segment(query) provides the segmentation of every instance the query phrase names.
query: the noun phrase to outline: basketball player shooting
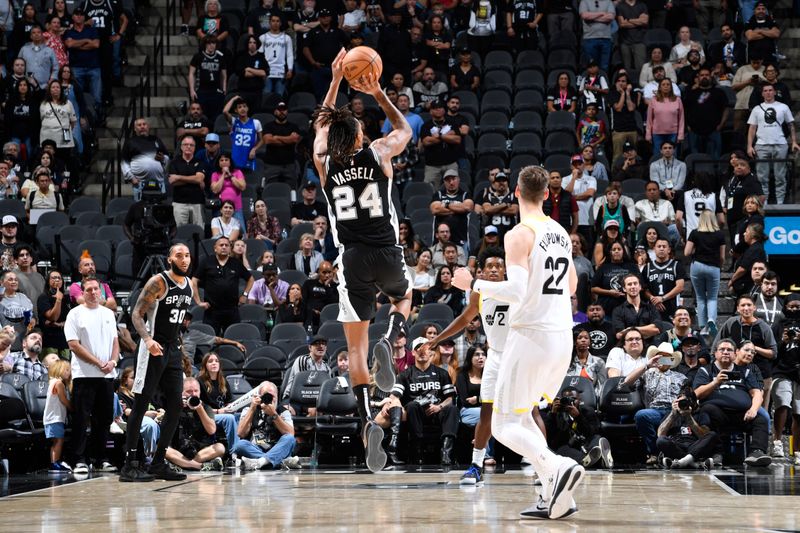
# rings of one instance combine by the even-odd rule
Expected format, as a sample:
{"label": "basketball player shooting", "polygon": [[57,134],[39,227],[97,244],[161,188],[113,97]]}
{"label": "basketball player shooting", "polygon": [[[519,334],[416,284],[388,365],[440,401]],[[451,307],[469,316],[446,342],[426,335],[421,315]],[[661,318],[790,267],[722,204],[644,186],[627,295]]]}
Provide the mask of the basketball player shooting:
{"label": "basketball player shooting", "polygon": [[340,305],[338,320],[343,323],[350,359],[350,374],[361,420],[367,467],[375,473],[385,466],[387,457],[382,448],[383,429],[371,420],[368,389],[369,373],[367,360],[369,320],[374,317],[376,288],[385,294],[392,302],[387,333],[374,347],[373,354],[379,367],[374,379],[381,390],[390,391],[395,383],[392,355],[392,346],[410,311],[412,283],[405,267],[402,250],[398,244],[399,222],[391,200],[392,169],[391,158],[402,153],[412,137],[412,130],[400,112],[388,99],[380,88],[377,75],[371,71],[350,82],[352,87],[374,97],[393,127],[392,133],[363,149],[363,132],[360,123],[347,108],[335,109],[335,101],[343,74],[344,48],[332,63],[332,81],[323,103],[314,114],[315,139],[313,157],[329,207],[329,214],[334,240],[340,251],[336,264],[338,268]]}
{"label": "basketball player shooting", "polygon": [[[146,283],[135,305],[132,315],[132,322],[141,339],[138,353],[133,391],[135,395],[134,405],[128,421],[125,464],[120,473],[120,482],[142,482],[151,481],[155,478],[173,481],[183,480],[187,475],[173,471],[165,461],[165,454],[178,424],[182,408],[183,375],[179,333],[185,314],[193,301],[193,288],[187,276],[191,263],[190,251],[185,244],[176,244],[170,248],[167,261],[171,269],[152,276]],[[161,390],[165,413],[155,454],[148,470],[137,461],[137,447],[142,419],[157,389]]]}
{"label": "basketball player shooting", "polygon": [[507,281],[474,280],[467,268],[461,268],[455,272],[453,284],[464,291],[471,288],[483,298],[490,298],[511,304],[513,309],[508,336],[497,377],[492,428],[496,438],[515,452],[530,459],[543,485],[537,503],[520,513],[523,518],[556,519],[568,516],[578,511],[572,496],[584,474],[584,469],[571,459],[557,455],[548,449],[545,437],[530,413],[543,396],[549,401],[555,398],[570,363],[572,347],[572,316],[570,296],[577,288],[577,277],[571,257],[571,240],[566,231],[542,211],[542,204],[548,193],[548,173],[543,167],[529,166],[520,171],[516,193],[519,199],[521,222],[505,235]]}

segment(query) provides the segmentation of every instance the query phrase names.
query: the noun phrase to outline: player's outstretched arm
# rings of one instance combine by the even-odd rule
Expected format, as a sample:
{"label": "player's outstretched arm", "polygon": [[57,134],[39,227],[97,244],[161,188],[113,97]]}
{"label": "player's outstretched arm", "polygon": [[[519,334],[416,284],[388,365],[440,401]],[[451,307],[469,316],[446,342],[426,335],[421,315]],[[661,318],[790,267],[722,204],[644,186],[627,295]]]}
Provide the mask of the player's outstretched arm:
{"label": "player's outstretched arm", "polygon": [[346,53],[345,49],[341,48],[331,65],[332,75],[332,80],[327,93],[323,101],[322,106],[333,108],[336,106],[336,100],[339,90],[340,83],[343,78],[343,68],[342,63]]}
{"label": "player's outstretched arm", "polygon": [[157,301],[166,292],[166,285],[161,275],[154,275],[148,280],[139,296],[134,308],[132,315],[132,322],[134,327],[149,351],[153,355],[163,355],[162,348],[152,337],[146,325],[146,317]]}
{"label": "player's outstretched arm", "polygon": [[378,78],[371,72],[363,78],[363,84],[358,89],[373,96],[394,129],[386,137],[373,141],[372,146],[382,158],[389,159],[402,153],[412,138],[412,131],[410,125],[402,114],[381,90]]}

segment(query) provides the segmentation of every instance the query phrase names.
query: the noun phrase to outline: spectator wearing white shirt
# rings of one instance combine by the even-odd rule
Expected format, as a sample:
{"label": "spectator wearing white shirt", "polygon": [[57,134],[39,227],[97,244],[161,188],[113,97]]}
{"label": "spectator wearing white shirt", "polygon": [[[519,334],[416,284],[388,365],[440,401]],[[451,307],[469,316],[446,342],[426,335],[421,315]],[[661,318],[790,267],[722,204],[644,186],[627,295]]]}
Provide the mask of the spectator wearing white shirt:
{"label": "spectator wearing white shirt", "polygon": [[562,182],[562,187],[572,195],[578,205],[578,226],[577,231],[586,238],[587,242],[593,242],[591,213],[594,202],[594,195],[597,189],[597,180],[583,168],[583,158],[580,154],[572,157],[572,169],[571,174],[565,176]]}
{"label": "spectator wearing white shirt", "polygon": [[[657,91],[661,80],[667,77],[665,67],[659,65],[652,68],[653,81],[648,82],[642,89],[642,95],[645,101],[645,103],[649,105],[651,100],[653,99]],[[681,94],[680,87],[671,79],[672,83],[673,93],[680,98]]]}
{"label": "spectator wearing white shirt", "polygon": [[292,40],[286,33],[281,30],[281,18],[279,14],[275,13],[270,16],[270,30],[259,37],[260,45],[259,52],[263,53],[269,65],[268,75],[263,88],[263,93],[274,93],[280,95],[285,94],[287,82],[293,77],[294,63],[294,54]]}
{"label": "spectator wearing white shirt", "polygon": [[689,51],[693,49],[697,50],[701,56],[701,63],[705,63],[705,54],[701,44],[691,40],[691,33],[688,26],[682,26],[678,33],[679,41],[671,50],[669,60],[672,64],[676,72],[688,64],[687,56]]}
{"label": "spectator wearing white shirt", "polygon": [[606,360],[606,367],[608,379],[621,376],[625,377],[629,375],[637,369],[646,367],[647,363],[647,359],[643,356],[644,352],[644,337],[637,327],[632,327],[623,331],[617,347],[611,349]]}
{"label": "spectator wearing white shirt", "polygon": [[[793,114],[787,105],[775,100],[776,93],[775,86],[770,83],[765,83],[762,87],[763,102],[752,109],[748,122],[748,154],[758,160],[767,160],[756,163],[756,173],[762,188],[767,194],[769,190],[770,164],[769,159],[786,159],[789,148],[784,130],[788,128],[791,139],[791,152],[800,152],[800,147],[797,143]],[[783,161],[772,162],[774,166],[776,203],[780,205],[784,203],[786,191],[786,179],[787,163]]]}
{"label": "spectator wearing white shirt", "polygon": [[663,61],[663,52],[661,48],[655,46],[650,53],[650,61],[644,64],[641,69],[639,75],[639,86],[643,88],[644,87],[655,79],[653,75],[653,71],[655,67],[660,66],[664,68],[665,72],[665,76],[672,80],[673,82],[677,82],[677,75],[671,63]]}
{"label": "spectator wearing white shirt", "polygon": [[646,198],[635,203],[636,213],[636,221],[637,225],[643,222],[660,222],[668,227],[671,243],[674,248],[680,240],[680,235],[675,224],[675,212],[671,202],[660,197],[659,185],[658,182],[652,180],[647,183],[645,191]]}

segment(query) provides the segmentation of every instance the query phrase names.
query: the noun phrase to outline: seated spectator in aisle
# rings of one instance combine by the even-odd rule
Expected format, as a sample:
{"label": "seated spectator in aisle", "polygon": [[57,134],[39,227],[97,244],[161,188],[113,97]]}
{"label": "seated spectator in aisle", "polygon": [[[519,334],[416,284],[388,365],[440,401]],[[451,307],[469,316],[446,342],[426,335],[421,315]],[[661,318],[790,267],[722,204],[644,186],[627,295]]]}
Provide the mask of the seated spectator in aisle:
{"label": "seated spectator in aisle", "polygon": [[176,135],[177,139],[182,139],[189,134],[195,141],[195,148],[203,146],[207,136],[212,130],[213,126],[203,111],[202,105],[198,102],[191,102],[188,107],[186,115],[178,120],[176,127]]}
{"label": "seated spectator in aisle", "polygon": [[644,88],[650,83],[655,80],[654,73],[656,67],[663,67],[665,77],[677,83],[677,74],[669,61],[665,61],[663,57],[663,50],[659,47],[653,47],[650,51],[650,61],[644,63],[639,71],[639,78],[638,76],[639,87]]}
{"label": "seated spectator in aisle", "polygon": [[274,310],[285,302],[288,294],[289,284],[279,279],[276,265],[266,265],[262,270],[263,278],[256,281],[248,295],[248,303],[260,305]]}
{"label": "seated spectator in aisle", "polygon": [[328,224],[327,217],[320,215],[314,219],[314,246],[315,250],[321,253],[326,261],[333,262],[338,256],[339,252],[334,242],[333,236]]}
{"label": "seated spectator in aisle", "polygon": [[[436,242],[430,249],[433,255],[432,262],[433,268],[437,269],[448,263],[444,257],[444,246],[451,242],[451,233],[449,224],[443,222],[436,225]],[[457,264],[466,264],[467,258],[463,248],[457,244]]]}
{"label": "seated spectator in aisle", "polygon": [[14,272],[16,273],[18,281],[18,291],[26,296],[33,302],[38,302],[39,297],[45,291],[45,282],[44,278],[40,273],[36,271],[33,248],[26,243],[15,248],[13,255],[15,265]]}
{"label": "seated spectator in aisle", "polygon": [[447,371],[432,364],[431,359],[433,352],[427,348],[428,338],[417,337],[412,344],[415,361],[414,365],[408,368],[399,375],[391,394],[399,399],[406,411],[411,444],[416,463],[422,465],[425,445],[423,427],[426,421],[440,426],[442,431],[441,463],[446,466],[452,465],[455,437],[458,430],[458,412],[454,404],[455,390]]}
{"label": "seated spectator in aisle", "polygon": [[578,95],[576,90],[570,83],[569,75],[565,72],[561,72],[557,77],[555,86],[548,90],[546,100],[548,112],[563,111],[567,111],[571,113],[575,113],[577,108],[578,99]]}
{"label": "seated spectator in aisle", "polygon": [[448,86],[443,82],[436,80],[436,73],[432,67],[426,67],[423,71],[422,79],[414,84],[412,88],[416,105],[415,110],[419,113],[427,111],[432,111],[432,104],[435,102],[443,106],[448,93]]}
{"label": "seated spectator in aisle", "polygon": [[578,376],[586,378],[592,381],[595,393],[599,396],[607,379],[607,373],[604,359],[594,355],[590,352],[591,340],[589,330],[579,325],[573,328],[574,345],[571,363],[567,371],[567,376]]}
{"label": "seated spectator in aisle", "polygon": [[688,383],[693,383],[695,375],[700,368],[708,364],[709,358],[709,352],[702,342],[701,337],[697,336],[685,337],[679,346],[679,348],[684,358],[675,370],[685,375],[687,378]]}
{"label": "seated spectator in aisle", "polygon": [[642,97],[645,103],[649,106],[652,100],[659,91],[661,83],[664,79],[669,79],[672,83],[671,85],[674,96],[681,97],[681,92],[680,87],[671,79],[666,76],[665,68],[661,66],[654,66],[652,72],[653,80],[647,83],[642,89]]}
{"label": "seated spectator in aisle", "polygon": [[612,157],[619,157],[622,153],[624,143],[636,143],[639,136],[639,129],[636,118],[637,108],[641,100],[641,93],[638,89],[634,91],[633,86],[630,82],[627,74],[623,72],[618,75],[608,96],[609,110],[612,118],[611,127],[611,134],[613,149]]}
{"label": "seated spectator in aisle", "polygon": [[[255,159],[258,151],[264,144],[264,140],[261,121],[250,116],[248,103],[242,98],[237,96],[230,99],[225,105],[222,112],[231,128],[230,134],[232,142],[231,153],[233,165],[238,169],[244,169],[255,170]],[[230,112],[233,107],[235,115]]]}
{"label": "seated spectator in aisle", "polygon": [[425,158],[425,174],[424,181],[430,183],[436,188],[440,187],[444,178],[451,172],[458,172],[458,166],[459,148],[462,138],[456,125],[450,123],[447,118],[443,101],[439,100],[430,101],[430,111],[431,119],[425,122],[420,131],[421,145]]}
{"label": "seated spectator in aisle", "polygon": [[733,90],[736,91],[736,100],[734,108],[734,130],[746,135],[747,121],[751,112],[749,102],[753,91],[758,89],[764,80],[765,82],[763,58],[760,54],[751,52],[749,55],[749,64],[743,65],[736,71],[732,83]]}
{"label": "seated spectator in aisle", "polygon": [[[228,61],[214,36],[210,35],[202,38],[202,49],[195,54],[190,60],[188,76],[188,85],[190,100],[199,103],[210,120],[214,121],[222,111],[225,96],[227,92],[228,74]],[[216,0],[212,0],[215,4]]]}
{"label": "seated spectator in aisle", "polygon": [[436,276],[436,280],[433,286],[425,293],[424,300],[424,304],[435,303],[442,303],[448,305],[453,311],[454,316],[460,315],[465,304],[465,292],[456,287],[452,283],[453,270],[445,264],[439,268]]}
{"label": "seated spectator in aisle", "polygon": [[[296,358],[285,375],[283,388],[284,392],[282,398],[284,404],[289,401],[295,378],[299,372],[312,371],[322,372],[330,375],[332,371],[326,360],[328,341],[326,337],[320,335],[316,335],[310,338],[308,347],[309,353]],[[288,407],[292,415],[303,414],[308,414],[308,416],[314,416],[316,412],[316,408],[310,407],[306,413],[301,410],[300,406],[288,404]]]}
{"label": "seated spectator in aisle", "polygon": [[598,155],[604,155],[604,150],[603,146],[607,138],[607,133],[608,128],[604,119],[597,117],[599,106],[595,103],[590,103],[585,105],[583,117],[579,121],[577,125],[576,134],[578,145],[583,148],[589,146],[593,148]]}
{"label": "seated spectator in aisle", "polygon": [[576,233],[579,220],[579,211],[577,203],[573,197],[572,194],[562,188],[562,178],[561,173],[557,170],[551,170],[549,173],[549,193],[545,198],[543,204],[543,213],[557,222],[569,233]]}
{"label": "seated spectator in aisle", "polygon": [[605,320],[605,312],[603,306],[598,302],[593,302],[588,305],[587,310],[588,321],[572,328],[577,331],[586,330],[589,335],[590,343],[589,350],[591,354],[605,361],[610,351],[616,343],[616,336],[613,326],[610,322]]}
{"label": "seated spectator in aisle", "polygon": [[606,360],[606,367],[608,378],[612,378],[621,376],[625,377],[629,375],[637,369],[644,369],[647,365],[647,359],[644,353],[645,351],[644,338],[638,328],[632,327],[621,332],[622,334],[619,338],[617,346],[611,349]]}
{"label": "seated spectator in aisle", "polygon": [[[78,263],[78,270],[82,279],[88,277],[97,277],[96,266],[90,254],[85,250]],[[113,293],[107,283],[101,281],[100,290],[101,288],[100,305],[108,308],[113,311],[117,311],[117,303]],[[81,284],[81,279],[72,283],[69,288],[69,294],[72,305],[79,305],[83,303],[83,290]]]}
{"label": "seated spectator in aisle", "polygon": [[569,386],[561,390],[558,397],[554,399],[549,412],[543,414],[542,418],[546,429],[546,435],[548,447],[558,454],[572,459],[586,467],[613,468],[613,458],[608,440],[600,435],[600,421],[595,411],[584,404],[580,393],[576,388]]}
{"label": "seated spectator in aisle", "polygon": [[[776,93],[774,85],[765,82],[761,87],[763,102],[753,108],[747,122],[749,126],[747,137],[748,155],[759,160],[780,159],[786,159],[790,150],[792,154],[800,151],[796,136],[793,114],[789,107],[775,99]],[[776,160],[772,165],[776,202],[779,206],[784,203],[787,183],[786,176],[788,163]],[[768,200],[770,181],[770,161],[756,163],[756,173],[762,188],[765,192]],[[785,132],[788,128],[789,143]]]}
{"label": "seated spectator in aisle", "polygon": [[265,183],[278,182],[288,183],[294,189],[297,185],[298,172],[296,160],[296,152],[303,138],[299,129],[296,125],[288,121],[289,108],[285,102],[279,102],[273,112],[275,120],[267,123],[262,126],[263,139],[266,146],[266,151],[263,157],[265,165],[264,172]]}
{"label": "seated spectator in aisle", "polygon": [[203,227],[204,223],[205,196],[204,192],[205,184],[205,176],[203,172],[201,163],[195,157],[196,142],[195,137],[186,133],[180,140],[180,154],[170,161],[167,169],[169,182],[172,187],[172,204],[174,217],[177,225],[194,224]]}
{"label": "seated spectator in aisle", "polygon": [[321,324],[320,319],[322,310],[326,305],[333,304],[337,304],[339,300],[338,284],[334,279],[334,272],[332,264],[326,260],[320,263],[315,275],[312,275],[303,285],[302,290],[302,294],[307,310],[307,315],[315,332]]}
{"label": "seated spectator in aisle", "polygon": [[487,225],[494,226],[498,231],[498,236],[501,246],[506,232],[510,230],[518,222],[519,208],[518,202],[514,191],[510,190],[509,181],[507,175],[498,169],[490,186],[483,191],[482,199],[476,199],[475,210],[481,209],[479,214],[483,215]]}
{"label": "seated spectator in aisle", "polygon": [[[755,309],[754,298],[748,295],[742,295],[737,298],[736,309],[738,314],[728,319],[720,328],[714,343],[722,339],[731,339],[737,345],[746,340],[753,342],[756,351],[754,362],[759,369],[764,380],[764,393],[769,394],[772,381],[772,363],[777,353],[777,344],[771,328],[768,323],[754,315]],[[767,406],[770,400],[766,400]]]}
{"label": "seated spectator in aisle", "polygon": [[660,149],[661,157],[650,164],[650,180],[657,183],[663,197],[672,202],[678,192],[683,190],[685,185],[687,172],[686,164],[675,157],[675,143],[668,141],[664,141]]}
{"label": "seated spectator in aisle", "polygon": [[622,146],[622,154],[617,157],[612,166],[611,173],[613,181],[624,181],[630,179],[646,180],[647,167],[642,158],[638,155],[635,144],[627,140]]}
{"label": "seated spectator in aisle", "polygon": [[220,345],[231,345],[235,346],[241,351],[246,354],[247,351],[245,346],[237,341],[223,337],[208,334],[203,331],[197,329],[189,328],[193,318],[192,312],[186,311],[181,327],[181,348],[184,355],[193,363],[199,360],[196,354],[197,346],[208,346],[213,349]]}
{"label": "seated spectator in aisle", "polygon": [[748,54],[756,54],[764,59],[767,64],[773,64],[777,62],[777,48],[778,40],[781,35],[781,31],[777,23],[767,9],[767,5],[763,0],[759,0],[755,5],[752,17],[746,21],[744,35],[747,41]]}
{"label": "seated spectator in aisle", "polygon": [[302,272],[309,278],[313,273],[317,272],[320,266],[325,260],[321,253],[314,249],[315,242],[313,233],[303,233],[299,240],[299,249],[294,255],[290,268]]}
{"label": "seated spectator in aisle", "polygon": [[[252,275],[243,265],[241,261],[230,256],[231,250],[231,241],[226,237],[219,237],[214,243],[214,254],[201,258],[194,271],[192,279],[195,304],[204,308],[203,319],[204,323],[212,326],[219,335],[230,325],[240,322],[238,306],[244,303],[254,282]],[[239,281],[245,281],[245,289],[241,293],[239,289]],[[201,300],[199,288],[204,288],[204,294],[205,302]]]}
{"label": "seated spectator in aisle", "polygon": [[[424,122],[420,116],[410,110],[410,100],[407,95],[399,94],[395,105],[402,114],[411,127],[412,131],[412,141],[416,146],[416,144],[420,138],[421,132]],[[385,120],[381,129],[381,133],[385,136],[393,130],[389,120]],[[389,91],[387,91],[388,96]]]}
{"label": "seated spectator in aisle", "polygon": [[211,471],[219,471],[223,470],[222,456],[226,453],[224,445],[215,441],[216,427],[212,408],[200,400],[200,385],[197,379],[192,377],[186,377],[183,384],[183,402],[184,406],[180,414],[178,425],[172,444],[166,451],[166,460],[183,469]]}
{"label": "seated spectator in aisle", "polygon": [[451,232],[450,241],[463,246],[465,250],[469,250],[468,232],[469,216],[474,207],[474,202],[460,185],[460,177],[457,170],[453,169],[444,170],[444,185],[434,193],[430,207],[431,213],[435,215],[434,223],[437,227],[442,223],[446,223],[449,227]]}
{"label": "seated spectator in aisle", "polygon": [[648,262],[642,273],[646,298],[654,305],[660,314],[661,320],[667,321],[671,320],[677,307],[677,299],[683,291],[685,283],[685,273],[682,263],[678,260],[673,258],[672,250],[668,240],[663,238],[657,238],[655,245],[655,259]]}
{"label": "seated spectator in aisle", "polygon": [[700,412],[708,415],[711,421],[711,428],[716,431],[744,430],[751,435],[750,454],[744,459],[747,466],[768,466],[772,460],[766,453],[769,443],[769,422],[763,417],[758,415],[758,410],[762,403],[763,393],[752,373],[748,373],[744,367],[734,365],[735,341],[725,338],[715,341],[714,362],[700,369],[695,376],[693,386],[701,406]]}
{"label": "seated spectator in aisle", "polygon": [[580,0],[579,11],[583,29],[582,48],[583,54],[586,58],[595,59],[602,70],[608,72],[610,65],[611,55],[613,46],[612,39],[612,25],[616,20],[616,12],[615,5],[609,0],[599,0],[595,3],[588,0]]}
{"label": "seated spectator in aisle", "polygon": [[753,265],[760,261],[766,263],[767,257],[764,248],[764,243],[768,238],[764,233],[764,225],[756,222],[747,226],[744,235],[744,242],[747,246],[741,256],[735,260],[734,267],[734,271],[727,285],[737,296],[746,294],[750,294],[754,286],[754,281],[750,275]]}
{"label": "seated spectator in aisle", "polygon": [[622,337],[623,333],[627,328],[636,327],[641,335],[646,339],[654,337],[661,332],[657,324],[660,320],[660,316],[655,305],[642,299],[640,275],[634,273],[627,273],[620,279],[625,295],[625,301],[613,309],[612,322],[618,339]]}
{"label": "seated spectator in aisle", "polygon": [[288,83],[293,79],[295,58],[292,38],[282,30],[282,17],[277,13],[272,13],[269,18],[269,30],[258,37],[260,45],[259,50],[268,61],[268,66],[265,70],[267,75],[264,81],[263,94],[271,93],[280,96],[286,95]]}
{"label": "seated spectator in aisle", "polygon": [[323,202],[318,200],[316,196],[317,190],[317,184],[312,181],[307,181],[303,186],[301,193],[302,201],[298,202],[293,202],[291,206],[291,226],[293,227],[302,223],[312,223],[317,216],[326,216],[327,212],[327,208]]}
{"label": "seated spectator in aisle", "polygon": [[697,468],[701,465],[705,470],[710,470],[715,466],[711,457],[719,443],[719,437],[717,433],[709,430],[711,422],[707,414],[698,411],[698,402],[690,381],[686,380],[678,396],[672,403],[670,412],[658,428],[656,446],[658,453],[663,456],[662,464],[666,469]]}
{"label": "seated spectator in aisle", "polygon": [[44,379],[48,375],[48,371],[40,360],[40,356],[42,351],[42,336],[39,330],[35,329],[30,329],[24,336],[22,342],[21,351],[11,352],[12,364],[11,372],[17,374],[22,374],[30,380],[35,380]]}
{"label": "seated spectator in aisle", "polygon": [[680,242],[681,238],[677,230],[675,223],[675,213],[673,205],[670,201],[660,197],[659,185],[658,182],[650,180],[645,187],[645,198],[636,202],[635,206],[636,212],[636,221],[637,225],[643,222],[660,222],[668,227],[670,241],[674,244]]}
{"label": "seated spectator in aisle", "polygon": [[278,403],[278,389],[272,382],[264,382],[260,386],[257,394],[252,396],[250,406],[243,411],[238,426],[238,440],[231,453],[242,457],[242,465],[245,470],[272,469],[283,467],[290,469],[300,469],[299,458],[291,455],[295,446],[294,427],[290,410]]}
{"label": "seated spectator in aisle", "polygon": [[[784,310],[785,317],[780,334],[780,340],[778,344],[778,354],[773,367],[772,401],[774,410],[773,441],[773,457],[784,457],[782,439],[783,432],[790,414],[792,423],[792,432],[795,442],[800,442],[800,375],[797,370],[800,366],[800,295],[793,293],[787,297],[786,306]],[[795,453],[794,462],[797,466],[800,462],[800,454]]]}
{"label": "seated spectator in aisle", "polygon": [[645,408],[635,412],[634,419],[637,429],[645,444],[647,456],[646,465],[657,465],[657,450],[656,445],[657,429],[665,417],[669,414],[672,404],[677,398],[686,380],[686,376],[674,370],[681,362],[682,354],[674,349],[671,343],[663,343],[657,346],[649,346],[645,356],[646,364],[631,371],[626,377],[624,383],[632,388],[641,377],[643,385]]}
{"label": "seated spectator in aisle", "polygon": [[166,186],[167,178],[166,169],[169,162],[168,149],[161,139],[154,135],[150,134],[150,126],[147,119],[139,116],[134,122],[134,134],[126,142],[122,152],[121,171],[126,182],[132,183],[133,191],[133,198],[137,201],[141,199],[142,189],[147,181],[157,181],[162,193],[166,193]]}
{"label": "seated spectator in aisle", "polygon": [[606,260],[596,269],[591,285],[591,293],[597,296],[597,301],[602,305],[606,315],[612,314],[615,308],[625,302],[626,295],[624,291],[623,277],[629,274],[635,274],[638,278],[639,274],[638,267],[633,263],[631,263],[623,244],[615,241],[607,245],[605,253]]}
{"label": "seated spectator in aisle", "polygon": [[718,63],[723,63],[734,74],[740,66],[746,64],[746,45],[737,38],[735,33],[731,24],[723,23],[720,27],[720,32],[721,40],[709,43],[709,64],[714,65]]}

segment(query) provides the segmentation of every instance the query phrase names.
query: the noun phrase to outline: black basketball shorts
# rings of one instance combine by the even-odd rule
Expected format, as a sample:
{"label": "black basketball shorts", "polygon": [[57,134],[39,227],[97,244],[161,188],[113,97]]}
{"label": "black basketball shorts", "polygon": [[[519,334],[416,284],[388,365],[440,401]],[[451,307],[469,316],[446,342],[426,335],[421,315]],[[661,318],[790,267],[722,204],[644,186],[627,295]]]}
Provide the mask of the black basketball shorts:
{"label": "black basketball shorts", "polygon": [[404,297],[413,284],[405,265],[401,248],[397,246],[374,248],[363,246],[354,246],[346,248],[337,260],[339,271],[339,313],[338,318],[340,322],[358,322],[372,319],[375,313],[376,291],[379,290],[391,299],[396,300]]}

